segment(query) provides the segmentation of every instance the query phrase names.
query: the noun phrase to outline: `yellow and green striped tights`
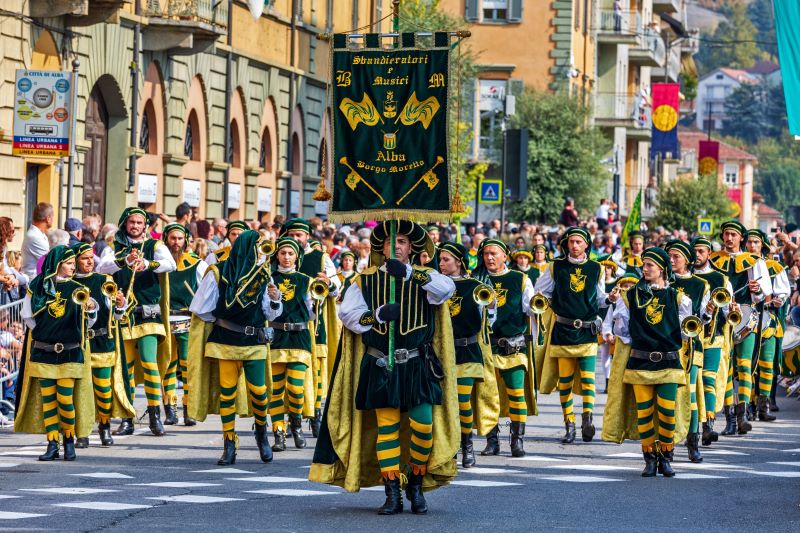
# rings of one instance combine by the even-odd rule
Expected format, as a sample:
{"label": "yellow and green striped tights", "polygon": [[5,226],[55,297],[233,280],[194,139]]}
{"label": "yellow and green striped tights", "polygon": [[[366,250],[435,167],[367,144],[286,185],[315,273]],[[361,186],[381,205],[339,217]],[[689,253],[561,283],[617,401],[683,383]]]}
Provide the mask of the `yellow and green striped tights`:
{"label": "yellow and green striped tights", "polygon": [[[380,467],[382,478],[387,479],[396,479],[400,477],[400,460],[401,456],[400,435],[401,414],[399,408],[376,408],[376,414],[378,426],[378,434],[376,446],[376,452]],[[420,404],[410,409],[408,413],[411,433],[409,456],[409,469],[415,475],[424,475],[427,471],[427,463],[431,453],[433,443],[432,424],[432,404]]]}
{"label": "yellow and green striped tights", "polygon": [[594,407],[595,395],[595,371],[596,355],[576,358],[561,357],[557,359],[558,363],[559,378],[558,387],[562,412],[565,422],[575,423],[575,415],[573,409],[573,384],[576,372],[579,368],[582,397],[582,411],[591,413]]}
{"label": "yellow and green striped tights", "polygon": [[295,362],[291,363],[272,363],[272,393],[270,399],[269,412],[273,427],[273,431],[285,430],[286,403],[288,403],[288,412],[290,417],[297,419],[302,418],[304,402],[304,384],[307,365],[300,363]]}
{"label": "yellow and green striped tights", "polygon": [[219,363],[220,387],[220,413],[224,438],[236,442],[235,424],[237,388],[240,372],[244,370],[248,396],[255,420],[256,425],[263,426],[267,424],[267,388],[265,382],[266,360],[249,360],[245,361],[225,360],[220,359]]}
{"label": "yellow and green striped tights", "polygon": [[144,389],[148,407],[153,407],[160,406],[161,402],[161,376],[159,372],[157,358],[158,343],[156,335],[147,335],[135,340],[125,340],[125,346],[132,400],[135,391],[134,372],[134,364],[138,349],[138,356],[141,362],[142,369],[144,376]]}
{"label": "yellow and green striped tights", "polygon": [[[674,434],[676,422],[675,413],[675,407],[678,385],[670,383],[654,385],[633,385],[637,411],[637,424],[643,452],[651,453],[655,452],[657,447],[662,451],[672,451],[674,447]],[[658,435],[656,435],[654,420],[654,414],[657,408],[658,414]]]}
{"label": "yellow and green striped tights", "polygon": [[48,441],[59,440],[59,431],[67,438],[75,438],[75,408],[73,402],[73,393],[76,379],[70,378],[51,379],[39,378],[42,398],[44,423]]}

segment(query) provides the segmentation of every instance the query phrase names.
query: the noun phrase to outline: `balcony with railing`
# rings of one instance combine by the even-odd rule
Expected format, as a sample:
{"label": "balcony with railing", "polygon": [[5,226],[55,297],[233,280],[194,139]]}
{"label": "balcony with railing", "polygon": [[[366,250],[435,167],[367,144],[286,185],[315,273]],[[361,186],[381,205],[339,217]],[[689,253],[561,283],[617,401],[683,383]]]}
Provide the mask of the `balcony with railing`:
{"label": "balcony with railing", "polygon": [[669,51],[665,67],[659,68],[654,68],[651,72],[651,77],[652,81],[678,82],[681,71],[681,57],[682,53],[680,44],[675,44],[669,48]]}
{"label": "balcony with railing", "polygon": [[227,34],[228,14],[228,2],[217,0],[148,0],[142,10],[142,15],[148,17],[148,23],[143,33],[143,48],[150,51],[171,50],[175,53],[195,53],[209,46],[220,37]]}
{"label": "balcony with railing", "polygon": [[118,10],[133,0],[30,0],[30,16],[38,18],[48,18],[62,16],[68,16],[70,25],[84,26],[113,19]]}
{"label": "balcony with railing", "polygon": [[638,41],[638,36],[642,34],[642,30],[641,17],[639,12],[634,10],[624,10],[602,9],[599,14],[599,25],[596,29],[598,42],[602,43],[623,44],[635,45]]}
{"label": "balcony with railing", "polygon": [[629,50],[629,62],[644,66],[657,67],[663,67],[666,56],[666,49],[663,39],[659,33],[654,30],[647,28],[638,40],[637,44],[632,46]]}
{"label": "balcony with railing", "polygon": [[649,140],[651,136],[651,128],[652,122],[650,105],[642,95],[632,95],[624,93],[597,93],[595,97],[594,119],[597,126],[603,128],[614,128],[621,127],[626,129],[626,135],[630,138],[641,140]]}
{"label": "balcony with railing", "polygon": [[678,13],[682,11],[682,0],[653,0],[652,6],[654,13],[658,14],[663,13]]}

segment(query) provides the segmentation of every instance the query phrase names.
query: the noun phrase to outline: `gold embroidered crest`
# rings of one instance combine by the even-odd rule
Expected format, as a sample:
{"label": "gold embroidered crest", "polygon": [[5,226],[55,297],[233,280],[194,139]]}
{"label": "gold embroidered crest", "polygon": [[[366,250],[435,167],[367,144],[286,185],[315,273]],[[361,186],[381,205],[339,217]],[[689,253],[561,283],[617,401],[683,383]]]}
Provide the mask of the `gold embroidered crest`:
{"label": "gold embroidered crest", "polygon": [[448,301],[448,305],[451,318],[459,315],[461,311],[462,303],[463,298],[459,296],[452,296]]}
{"label": "gold embroidered crest", "polygon": [[664,305],[659,303],[659,298],[654,297],[646,307],[645,312],[646,319],[650,324],[655,325],[659,324],[663,320]]}
{"label": "gold embroidered crest", "polygon": [[582,268],[577,268],[575,272],[570,274],[570,287],[573,292],[581,292],[584,290],[586,281],[586,275],[582,274]]}
{"label": "gold embroidered crest", "polygon": [[48,305],[48,312],[52,317],[56,318],[60,318],[64,316],[66,307],[66,299],[61,298],[61,292],[56,292],[55,300]]}
{"label": "gold embroidered crest", "polygon": [[289,279],[287,278],[277,286],[281,293],[283,301],[288,301],[294,298],[295,294],[295,289],[296,285],[291,283]]}
{"label": "gold embroidered crest", "polygon": [[494,288],[497,300],[498,307],[502,307],[506,304],[507,296],[508,289],[502,288],[502,283],[495,283],[495,288]]}

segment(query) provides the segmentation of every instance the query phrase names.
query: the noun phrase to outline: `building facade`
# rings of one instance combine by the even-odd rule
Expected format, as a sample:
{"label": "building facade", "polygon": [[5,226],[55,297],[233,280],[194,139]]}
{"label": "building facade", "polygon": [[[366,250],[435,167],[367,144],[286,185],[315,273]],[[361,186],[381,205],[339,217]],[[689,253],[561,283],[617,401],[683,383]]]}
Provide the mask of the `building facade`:
{"label": "building facade", "polygon": [[[329,54],[328,42],[317,38],[320,33],[366,26],[375,31],[389,31],[391,20],[376,23],[390,8],[388,0],[368,2],[331,0],[273,0],[263,14],[254,20],[247,3],[237,0],[10,0],[0,19],[3,43],[0,75],[0,208],[21,227],[29,223],[32,206],[44,200],[58,207],[60,221],[95,213],[114,222],[126,205],[139,205],[151,211],[172,214],[179,203],[187,200],[201,218],[226,217],[268,221],[277,214],[312,216],[320,210],[311,197],[329,161],[331,132],[326,100]],[[70,70],[75,58],[80,62],[79,71],[74,186],[68,191],[66,160],[11,156],[15,69]],[[72,212],[66,213],[68,195],[72,196]]]}

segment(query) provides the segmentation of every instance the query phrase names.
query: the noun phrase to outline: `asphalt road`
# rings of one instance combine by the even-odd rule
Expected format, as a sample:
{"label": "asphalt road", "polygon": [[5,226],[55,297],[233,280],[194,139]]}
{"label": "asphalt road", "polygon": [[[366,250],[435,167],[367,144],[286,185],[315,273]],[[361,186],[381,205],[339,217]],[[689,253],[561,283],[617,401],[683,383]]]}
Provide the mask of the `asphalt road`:
{"label": "asphalt road", "polygon": [[[427,494],[430,510],[427,516],[413,516],[408,510],[400,516],[380,517],[374,513],[383,500],[382,488],[349,495],[337,488],[306,482],[314,440],[306,450],[288,449],[269,464],[260,463],[247,419],[238,423],[242,445],[234,468],[216,467],[222,443],[218,416],[193,427],[173,426],[164,438],[151,437],[145,425],[137,425],[136,435],[118,439],[114,448],[102,449],[94,436],[90,449],[78,450],[77,462],[39,463],[35,457],[45,449],[42,436],[13,434],[10,429],[0,429],[0,530],[25,531],[140,531],[172,529],[179,531],[377,531],[383,528],[401,528],[408,531],[500,531],[567,530],[663,531],[686,530],[721,531],[795,531],[800,518],[800,401],[780,397],[779,421],[757,424],[748,436],[724,438],[712,447],[703,449],[705,460],[698,466],[688,462],[684,446],[676,448],[676,478],[641,479],[642,462],[638,443],[611,444],[600,441],[563,446],[558,441],[563,431],[557,395],[540,396],[542,415],[529,419],[525,445],[528,457],[511,459],[505,425],[501,457],[478,457],[478,466],[460,473],[453,485]],[[598,394],[596,424],[601,424],[605,395]],[[483,448],[483,439],[476,439],[476,448]]]}

